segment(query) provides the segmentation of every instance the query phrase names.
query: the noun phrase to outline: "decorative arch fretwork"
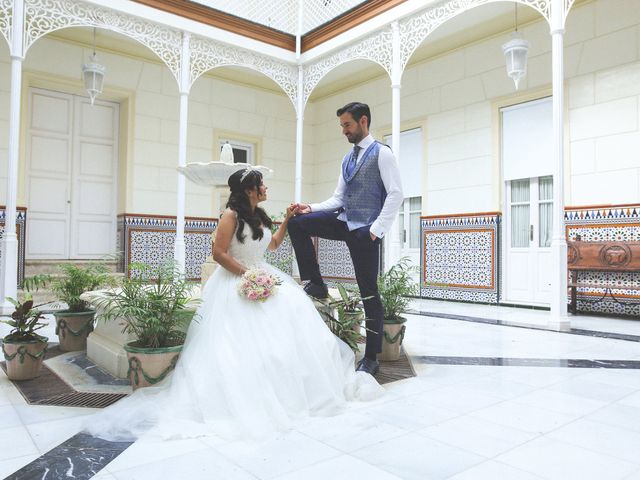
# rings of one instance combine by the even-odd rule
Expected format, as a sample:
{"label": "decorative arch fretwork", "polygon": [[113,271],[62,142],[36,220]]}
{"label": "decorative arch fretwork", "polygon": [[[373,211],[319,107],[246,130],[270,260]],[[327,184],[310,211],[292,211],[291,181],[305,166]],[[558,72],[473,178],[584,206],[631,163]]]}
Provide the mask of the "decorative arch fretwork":
{"label": "decorative arch fretwork", "polygon": [[0,0],[0,31],[6,40],[11,50],[12,21],[13,13],[13,0]]}
{"label": "decorative arch fretwork", "polygon": [[392,33],[390,28],[386,28],[336,52],[304,67],[303,72],[304,81],[303,102],[305,106],[312,91],[318,84],[322,78],[332,70],[342,64],[353,60],[362,59],[371,61],[382,66],[390,77],[392,76],[392,66],[393,62],[392,47]]}
{"label": "decorative arch fretwork", "polygon": [[[508,1],[527,5],[536,10],[550,23],[551,17],[551,6],[552,0],[444,0],[418,14],[400,21],[401,66],[405,68],[411,56],[424,40],[439,26],[456,16],[474,8],[485,4]],[[563,0],[571,4],[574,0]]]}
{"label": "decorative arch fretwork", "polygon": [[214,68],[225,66],[237,66],[249,68],[257,71],[270,78],[280,86],[292,102],[295,110],[298,86],[297,81],[298,75],[296,66],[276,60],[270,57],[239,48],[220,43],[200,37],[192,36],[190,40],[190,86],[204,73]]}
{"label": "decorative arch fretwork", "polygon": [[31,45],[40,38],[47,34],[60,29],[71,27],[95,27],[107,29],[120,33],[137,41],[149,48],[167,65],[179,84],[180,74],[180,62],[182,43],[182,33],[178,30],[172,29],[129,15],[120,13],[116,11],[73,0],[25,0],[24,50],[25,54]]}

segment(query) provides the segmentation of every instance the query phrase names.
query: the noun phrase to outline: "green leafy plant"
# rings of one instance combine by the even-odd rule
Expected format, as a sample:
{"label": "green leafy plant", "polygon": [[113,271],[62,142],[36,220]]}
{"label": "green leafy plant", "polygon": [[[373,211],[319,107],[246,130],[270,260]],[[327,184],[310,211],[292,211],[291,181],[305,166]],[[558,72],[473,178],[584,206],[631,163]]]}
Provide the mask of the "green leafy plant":
{"label": "green leafy plant", "polygon": [[363,311],[361,304],[362,300],[366,300],[373,297],[361,298],[358,293],[344,286],[343,284],[337,283],[336,287],[341,298],[330,303],[333,306],[338,307],[342,307],[346,313],[358,313]]}
{"label": "green leafy plant", "polygon": [[34,306],[33,300],[31,294],[26,294],[24,301],[19,301],[7,296],[7,299],[15,308],[14,312],[10,315],[2,315],[10,320],[0,320],[0,322],[9,325],[13,329],[2,339],[6,342],[46,341],[46,338],[34,332],[46,326],[40,321],[44,319],[43,313],[38,309],[39,305]]}
{"label": "green leafy plant", "polygon": [[360,315],[350,315],[345,309],[344,305],[338,303],[335,309],[338,315],[331,314],[332,308],[323,309],[321,313],[325,321],[331,332],[343,341],[355,352],[359,351],[358,342],[361,337],[360,328],[363,317]]}
{"label": "green leafy plant", "polygon": [[80,298],[83,293],[105,287],[115,285],[115,280],[111,276],[108,268],[106,264],[102,262],[97,262],[84,266],[80,266],[72,264],[62,264],[58,266],[62,275],[57,276],[46,274],[38,275],[25,279],[25,288],[29,289],[50,285],[52,290],[59,300],[67,304],[69,312],[84,312],[90,309],[88,303]]}
{"label": "green leafy plant", "polygon": [[92,302],[101,310],[98,315],[98,319],[121,321],[123,326],[122,332],[133,335],[137,340],[133,346],[145,348],[159,348],[180,345],[185,339],[184,329],[194,317],[195,307],[200,301],[191,298],[191,293],[195,284],[186,280],[173,261],[159,266],[152,266],[140,263],[132,263],[128,268],[136,273],[123,280],[121,288],[109,290]]}
{"label": "green leafy plant", "polygon": [[408,257],[403,257],[386,272],[380,275],[378,279],[378,287],[383,306],[385,319],[399,319],[408,306],[411,300],[409,297],[418,293],[418,287],[411,274],[417,270],[417,267],[411,266]]}

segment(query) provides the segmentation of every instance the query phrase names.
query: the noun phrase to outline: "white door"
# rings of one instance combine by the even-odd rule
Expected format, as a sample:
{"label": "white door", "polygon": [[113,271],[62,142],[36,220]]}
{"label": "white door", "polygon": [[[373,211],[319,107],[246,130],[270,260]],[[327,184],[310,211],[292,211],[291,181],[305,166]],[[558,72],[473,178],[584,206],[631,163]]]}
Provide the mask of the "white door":
{"label": "white door", "polygon": [[27,205],[29,210],[27,230],[26,259],[84,259],[101,258],[116,251],[116,193],[119,106],[113,103],[97,101],[93,108],[85,98],[62,93],[39,89],[30,89],[28,114],[26,187]]}
{"label": "white door", "polygon": [[[400,209],[398,221],[399,235],[401,246],[401,257],[408,257],[412,265],[416,266],[420,266],[420,252],[421,230],[420,220],[422,208],[422,197],[413,197],[405,198]],[[420,274],[417,270],[413,275],[415,282],[419,281]]]}
{"label": "white door", "polygon": [[508,209],[505,213],[506,262],[505,271],[505,301],[527,304],[550,304],[551,254],[552,208],[553,190],[552,177],[546,176],[508,181],[506,187]]}
{"label": "white door", "polygon": [[[421,127],[400,132],[400,151],[398,157],[403,190],[405,198],[401,207],[398,218],[393,227],[398,229],[399,249],[394,250],[394,254],[398,254],[398,258],[406,257],[410,259],[411,264],[416,267],[420,267],[420,240],[421,236],[420,217],[422,213],[422,182],[423,139]],[[388,145],[392,144],[392,135],[388,135],[383,138]],[[419,279],[419,268],[416,268],[415,277],[417,283]],[[388,258],[392,265],[397,258]]]}

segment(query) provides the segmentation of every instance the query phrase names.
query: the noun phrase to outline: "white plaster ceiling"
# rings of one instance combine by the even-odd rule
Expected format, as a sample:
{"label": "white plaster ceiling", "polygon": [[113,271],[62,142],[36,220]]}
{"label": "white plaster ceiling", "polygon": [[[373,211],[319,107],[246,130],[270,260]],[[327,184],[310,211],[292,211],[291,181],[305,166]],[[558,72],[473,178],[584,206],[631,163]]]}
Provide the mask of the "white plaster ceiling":
{"label": "white plaster ceiling", "polygon": [[[503,35],[506,42],[514,25],[514,3],[500,2],[481,6],[464,13],[448,21],[431,34],[425,42],[418,48],[409,61],[409,65],[419,63],[438,56],[450,51],[492,36]],[[386,75],[381,66],[365,61],[354,61],[341,65],[326,75],[320,82],[309,99],[313,101],[334,94],[355,84],[366,82]],[[110,31],[97,29],[96,42],[99,56],[101,51],[106,51],[144,58],[160,63],[159,59],[148,49],[132,39]],[[208,75],[229,81],[263,89],[282,92],[276,83],[260,73],[242,67],[224,67],[209,71]],[[52,37],[80,44],[89,48],[93,41],[93,30],[89,28],[69,28],[53,33]],[[519,5],[518,10],[519,25],[537,21],[543,21],[542,17],[533,9]],[[108,69],[106,80],[108,84]]]}

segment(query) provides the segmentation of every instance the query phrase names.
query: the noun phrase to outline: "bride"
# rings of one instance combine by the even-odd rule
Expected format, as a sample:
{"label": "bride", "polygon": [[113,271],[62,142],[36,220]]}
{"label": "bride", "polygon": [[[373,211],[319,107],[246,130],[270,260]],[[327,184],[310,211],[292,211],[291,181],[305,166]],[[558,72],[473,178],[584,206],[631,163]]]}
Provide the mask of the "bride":
{"label": "bride", "polygon": [[[260,438],[276,430],[288,429],[298,419],[310,416],[328,416],[342,412],[347,400],[369,400],[378,397],[384,391],[370,374],[354,371],[354,355],[350,348],[330,332],[305,293],[291,278],[264,262],[265,249],[275,250],[284,239],[288,222],[295,212],[290,207],[279,229],[272,235],[270,229],[272,221],[258,204],[268,198],[261,171],[246,166],[229,176],[230,197],[217,229],[213,257],[220,265],[202,290],[203,301],[188,331],[183,351],[173,374],[159,386],[138,389],[130,396],[90,417],[85,431],[109,440],[132,440],[147,432],[166,438],[182,438],[213,434],[229,438]],[[275,294],[263,302],[250,301],[238,294],[239,278],[247,269],[259,267],[283,281]]]}

